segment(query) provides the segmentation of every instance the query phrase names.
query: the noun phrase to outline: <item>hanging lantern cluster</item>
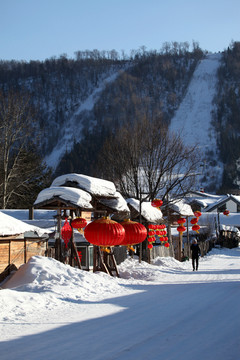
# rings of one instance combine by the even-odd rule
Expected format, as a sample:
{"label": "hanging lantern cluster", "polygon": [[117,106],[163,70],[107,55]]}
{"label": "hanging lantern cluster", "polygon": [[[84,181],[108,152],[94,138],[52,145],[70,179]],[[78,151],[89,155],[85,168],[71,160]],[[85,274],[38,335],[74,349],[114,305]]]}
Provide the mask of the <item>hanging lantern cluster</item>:
{"label": "hanging lantern cluster", "polygon": [[144,225],[140,223],[129,220],[131,219],[127,219],[120,223],[121,224],[125,230],[125,236],[121,244],[128,247],[128,249],[134,251],[134,248],[131,246],[141,243],[146,239],[147,235],[147,230]]}
{"label": "hanging lantern cluster", "polygon": [[186,219],[181,217],[177,220],[177,221],[179,225],[177,228],[177,230],[181,236],[186,230],[186,227],[184,225],[186,221]]}
{"label": "hanging lantern cluster", "polygon": [[81,229],[85,228],[87,224],[87,220],[83,218],[78,217],[76,218],[75,219],[71,221],[71,224],[72,228],[77,229],[80,233]]}
{"label": "hanging lantern cluster", "polygon": [[190,221],[190,222],[193,226],[192,225],[192,230],[197,232],[198,233],[199,233],[200,227],[197,223],[198,223],[199,217],[203,214],[199,211],[196,211],[194,212],[195,218],[192,218]]}
{"label": "hanging lantern cluster", "polygon": [[166,236],[167,234],[166,227],[164,224],[158,225],[153,224],[149,224],[148,229],[148,249],[152,249],[153,247],[153,242],[157,241],[156,240],[155,234],[156,235],[158,236],[160,241],[163,242],[165,247],[169,247],[168,237]]}
{"label": "hanging lantern cluster", "polygon": [[160,209],[161,205],[162,207],[163,201],[159,199],[158,199],[154,199],[151,203],[152,206]]}
{"label": "hanging lantern cluster", "polygon": [[63,226],[61,230],[61,236],[64,241],[66,249],[68,246],[68,242],[70,241],[72,234],[72,228],[69,223],[67,219],[68,218],[66,218]]}
{"label": "hanging lantern cluster", "polygon": [[228,216],[230,212],[229,210],[226,210],[222,213],[226,216]]}
{"label": "hanging lantern cluster", "polygon": [[84,235],[88,242],[94,245],[99,246],[103,251],[110,252],[109,247],[120,245],[126,246],[132,250],[135,249],[131,247],[144,241],[147,235],[147,229],[141,224],[130,220],[126,220],[123,222],[121,224],[106,217],[104,217],[93,221],[86,226],[84,231]]}

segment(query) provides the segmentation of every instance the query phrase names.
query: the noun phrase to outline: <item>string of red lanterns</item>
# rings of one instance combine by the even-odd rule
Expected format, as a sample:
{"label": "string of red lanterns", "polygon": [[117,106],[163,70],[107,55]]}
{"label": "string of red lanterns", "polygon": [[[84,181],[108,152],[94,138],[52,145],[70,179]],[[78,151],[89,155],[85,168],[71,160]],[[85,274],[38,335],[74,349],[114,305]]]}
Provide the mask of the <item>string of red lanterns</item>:
{"label": "string of red lanterns", "polygon": [[199,211],[196,211],[194,212],[195,218],[191,219],[191,221],[190,221],[193,226],[192,225],[192,230],[198,233],[199,233],[200,227],[197,223],[198,223],[199,217],[203,214]]}
{"label": "string of red lanterns", "polygon": [[169,247],[168,237],[165,235],[167,235],[166,226],[163,224],[157,225],[153,224],[149,224],[148,227],[148,241],[149,243],[147,248],[151,250],[153,248],[153,244],[156,240],[155,234],[156,235],[158,236],[160,241],[163,243],[165,247]]}
{"label": "string of red lanterns", "polygon": [[180,234],[181,235],[186,231],[186,227],[182,224],[185,224],[186,220],[185,218],[180,217],[177,221],[177,222],[179,225],[177,228],[177,230]]}

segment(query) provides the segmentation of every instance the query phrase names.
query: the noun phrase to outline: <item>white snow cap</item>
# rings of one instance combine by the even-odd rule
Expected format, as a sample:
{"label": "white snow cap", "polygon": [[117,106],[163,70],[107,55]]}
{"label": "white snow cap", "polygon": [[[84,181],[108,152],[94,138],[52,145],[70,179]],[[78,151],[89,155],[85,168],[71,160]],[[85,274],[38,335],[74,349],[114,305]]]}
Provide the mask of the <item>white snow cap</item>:
{"label": "white snow cap", "polygon": [[80,207],[88,209],[92,209],[92,206],[90,202],[92,199],[91,195],[85,191],[76,188],[51,186],[52,187],[44,189],[39,193],[34,205],[38,204],[51,199],[55,197],[58,197],[64,200],[69,201],[73,204],[74,204]]}
{"label": "white snow cap", "polygon": [[185,203],[183,200],[174,200],[169,206],[171,209],[179,213],[180,215],[185,216],[194,216],[194,214],[190,205]]}
{"label": "white snow cap", "polygon": [[34,226],[30,225],[26,223],[11,216],[7,215],[2,212],[0,212],[0,236],[6,236],[22,234],[26,232],[32,231],[35,232],[40,236],[47,232],[45,231],[47,230]]}
{"label": "white snow cap", "polygon": [[101,199],[100,202],[106,206],[108,206],[113,209],[120,212],[125,212],[130,213],[130,211],[127,204],[126,200],[123,197],[119,192],[116,192],[115,196],[117,197],[113,199]]}
{"label": "white snow cap", "polygon": [[[151,202],[142,202],[141,207],[141,214],[147,221],[152,222],[154,223],[159,221],[162,220],[163,216],[161,210],[160,210],[156,208],[151,205]],[[133,208],[139,212],[140,212],[140,204],[139,200],[132,198],[130,198],[126,200],[128,204],[132,206]]]}
{"label": "white snow cap", "polygon": [[91,194],[99,196],[111,197],[116,195],[116,188],[113,182],[101,179],[88,176],[74,173],[70,173],[72,174],[66,174],[58,177],[53,181],[51,186],[63,186],[68,182],[76,182],[79,187],[80,188],[90,193]]}

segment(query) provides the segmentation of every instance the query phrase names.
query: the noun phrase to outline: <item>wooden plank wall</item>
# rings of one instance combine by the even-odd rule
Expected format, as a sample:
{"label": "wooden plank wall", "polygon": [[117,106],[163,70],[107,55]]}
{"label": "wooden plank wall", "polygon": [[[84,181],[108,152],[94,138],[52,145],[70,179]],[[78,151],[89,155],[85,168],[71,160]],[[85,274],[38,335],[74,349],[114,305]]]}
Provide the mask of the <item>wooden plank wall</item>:
{"label": "wooden plank wall", "polygon": [[47,241],[39,241],[28,239],[29,240],[23,239],[12,239],[4,240],[0,239],[0,273],[4,271],[8,265],[14,264],[17,268],[28,261],[32,256],[37,255],[45,256],[47,249]]}

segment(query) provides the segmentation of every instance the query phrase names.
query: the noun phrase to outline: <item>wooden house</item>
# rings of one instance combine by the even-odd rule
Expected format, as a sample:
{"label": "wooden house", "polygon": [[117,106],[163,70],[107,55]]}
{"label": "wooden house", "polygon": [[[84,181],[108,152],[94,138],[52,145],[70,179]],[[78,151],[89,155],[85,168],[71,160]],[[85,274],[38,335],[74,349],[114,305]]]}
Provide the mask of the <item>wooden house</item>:
{"label": "wooden house", "polygon": [[12,270],[16,270],[23,264],[27,262],[31,257],[35,255],[39,255],[44,256],[46,253],[48,245],[48,235],[41,229],[27,224],[10,216],[0,212],[0,280],[1,282],[9,275]]}

